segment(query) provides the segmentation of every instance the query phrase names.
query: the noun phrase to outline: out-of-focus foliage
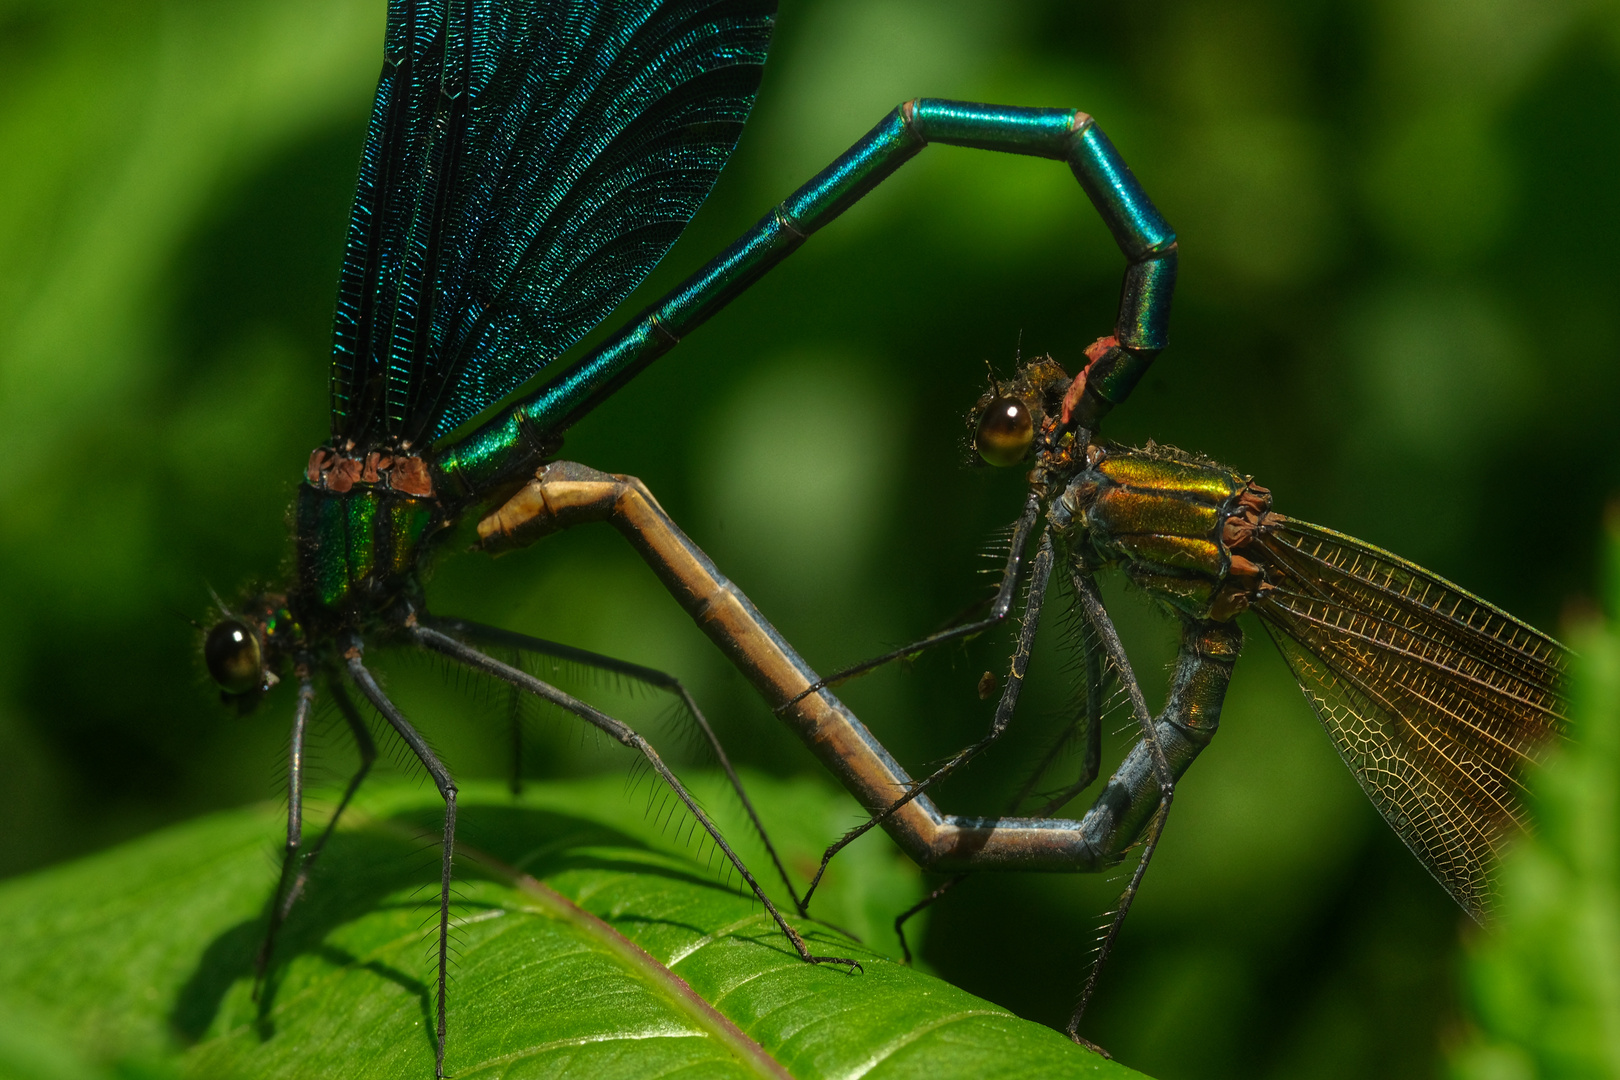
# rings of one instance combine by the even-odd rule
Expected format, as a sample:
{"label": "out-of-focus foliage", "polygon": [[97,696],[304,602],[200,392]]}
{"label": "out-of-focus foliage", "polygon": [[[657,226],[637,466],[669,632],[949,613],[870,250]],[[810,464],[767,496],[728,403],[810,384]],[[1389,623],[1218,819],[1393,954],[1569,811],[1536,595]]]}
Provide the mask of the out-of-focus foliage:
{"label": "out-of-focus foliage", "polygon": [[1478,1029],[1452,1053],[1452,1074],[1459,1080],[1593,1080],[1620,1075],[1620,503],[1611,518],[1606,620],[1593,611],[1575,625],[1570,644],[1580,654],[1574,674],[1571,743],[1543,770],[1536,785],[1538,834],[1522,841],[1503,865],[1502,923],[1495,933],[1476,935],[1467,950],[1466,979],[1469,1006]]}
{"label": "out-of-focus foliage", "polygon": [[[759,104],[732,165],[688,234],[628,310],[693,269],[907,97],[921,94],[1086,109],[1097,116],[1180,235],[1182,260],[1171,347],[1107,431],[1122,442],[1153,438],[1224,459],[1275,490],[1279,509],[1394,549],[1543,627],[1595,578],[1599,508],[1620,482],[1613,416],[1619,395],[1620,21],[1612,4],[1572,0],[1172,0],[1152,5],[1019,0],[807,0],[785,4]],[[210,617],[209,585],[226,596],[275,577],[286,550],[285,510],[310,449],[324,438],[330,305],[364,120],[380,58],[382,0],[5,0],[0,5],[0,442],[0,758],[5,764],[0,873],[35,868],[209,809],[277,793],[291,701],[276,696],[249,718],[221,711],[201,675],[193,620]],[[960,415],[1018,347],[1075,365],[1085,344],[1111,327],[1122,260],[1064,169],[1051,163],[933,147],[572,432],[565,452],[597,468],[637,474],[815,666],[830,670],[932,629],[979,595],[984,542],[1017,512],[1019,477],[963,466]],[[1132,1065],[1165,1077],[1433,1075],[1443,1064],[1438,1033],[1455,1022],[1455,949],[1462,918],[1367,806],[1257,627],[1234,681],[1221,735],[1181,785],[1164,843],[1087,1022],[1087,1033]],[[433,606],[670,669],[692,686],[736,758],[781,776],[824,776],[609,530],[566,535],[496,562],[451,551],[428,588]],[[932,913],[921,953],[936,972],[1027,1017],[1063,1021],[1118,877],[973,877]],[[919,770],[982,733],[989,717],[973,686],[1006,658],[1003,634],[847,686],[843,695],[906,765]],[[503,773],[505,704],[411,659],[379,657],[398,699],[464,777]],[[950,810],[996,812],[1071,705],[1058,617],[1051,619],[1009,741],[938,794]],[[526,756],[537,777],[623,770],[628,761],[557,718],[535,719]],[[1118,587],[1108,594],[1152,697],[1174,640],[1170,623]],[[666,702],[575,679],[572,688],[647,729],[676,762],[700,763],[665,722]],[[315,755],[327,783],[341,779],[353,756],[338,736]]]}

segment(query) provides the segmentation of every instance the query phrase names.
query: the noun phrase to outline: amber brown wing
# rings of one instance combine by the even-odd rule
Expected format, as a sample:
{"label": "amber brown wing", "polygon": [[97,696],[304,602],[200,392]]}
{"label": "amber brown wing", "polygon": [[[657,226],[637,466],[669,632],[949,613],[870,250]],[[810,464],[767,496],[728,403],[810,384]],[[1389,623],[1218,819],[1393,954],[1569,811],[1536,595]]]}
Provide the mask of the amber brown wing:
{"label": "amber brown wing", "polygon": [[1406,560],[1329,529],[1272,515],[1255,551],[1275,588],[1264,591],[1253,605],[1345,761],[1376,807],[1412,851],[1471,915],[1483,923],[1491,914],[1495,862],[1505,841],[1526,826],[1524,776],[1567,729],[1563,681],[1569,654],[1562,645],[1529,625]]}

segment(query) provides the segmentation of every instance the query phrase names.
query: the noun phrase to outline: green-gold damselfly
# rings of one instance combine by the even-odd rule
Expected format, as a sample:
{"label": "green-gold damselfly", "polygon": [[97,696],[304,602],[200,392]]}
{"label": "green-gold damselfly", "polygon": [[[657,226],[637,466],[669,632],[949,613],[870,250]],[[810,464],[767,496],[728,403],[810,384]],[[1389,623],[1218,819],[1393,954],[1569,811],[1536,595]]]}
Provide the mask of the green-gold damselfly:
{"label": "green-gold damselfly", "polygon": [[[1526,775],[1565,732],[1567,651],[1557,641],[1483,600],[1388,551],[1273,511],[1271,491],[1224,465],[1168,447],[1125,448],[1097,437],[1099,423],[1113,405],[1105,377],[1132,361],[1114,335],[1095,342],[1078,377],[1047,357],[1029,363],[985,393],[969,413],[978,453],[992,465],[1028,467],[1028,493],[989,613],[822,679],[664,513],[639,480],[554,462],[479,526],[485,548],[496,552],[584,522],[609,521],[626,536],[703,629],[870,812],[870,819],[830,846],[799,906],[804,911],[830,859],[848,842],[879,825],[921,866],[956,875],[895,921],[897,929],[968,873],[980,870],[1095,871],[1117,864],[1137,845],[1141,855],[1103,936],[1067,1031],[1080,1042],[1079,1023],[1167,820],[1177,781],[1216,733],[1231,672],[1244,644],[1235,616],[1252,611],[1273,639],[1346,764],[1385,820],[1465,911],[1482,923],[1490,918],[1496,857],[1527,826]],[[829,689],[837,683],[928,648],[984,632],[1016,611],[1021,615],[1014,650],[987,733],[925,776],[914,780]],[[1012,723],[1054,571],[1067,583],[1081,612],[1085,689],[1068,729],[1003,818],[944,814],[925,793],[998,740]],[[1166,705],[1153,717],[1098,591],[1095,575],[1117,568],[1181,624],[1181,642]],[[1103,715],[1116,695],[1127,704],[1142,735],[1078,820],[1053,817],[1098,778]],[[1024,816],[1013,816],[1066,742],[1083,745],[1081,773]]]}

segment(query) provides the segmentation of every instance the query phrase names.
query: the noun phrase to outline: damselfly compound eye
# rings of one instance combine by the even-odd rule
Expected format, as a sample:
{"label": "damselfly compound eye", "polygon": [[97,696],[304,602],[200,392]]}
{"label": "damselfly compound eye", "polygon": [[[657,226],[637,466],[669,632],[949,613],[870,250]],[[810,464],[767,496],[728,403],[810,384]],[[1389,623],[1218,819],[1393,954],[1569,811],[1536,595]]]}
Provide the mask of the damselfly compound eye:
{"label": "damselfly compound eye", "polygon": [[208,632],[204,646],[204,659],[211,676],[227,693],[240,695],[259,689],[263,679],[261,650],[258,637],[250,627],[238,620],[228,619],[216,625]]}
{"label": "damselfly compound eye", "polygon": [[1033,442],[1034,426],[1028,407],[1016,396],[999,397],[990,403],[980,420],[975,436],[975,445],[981,457],[988,463],[995,466],[1012,466],[1023,460]]}

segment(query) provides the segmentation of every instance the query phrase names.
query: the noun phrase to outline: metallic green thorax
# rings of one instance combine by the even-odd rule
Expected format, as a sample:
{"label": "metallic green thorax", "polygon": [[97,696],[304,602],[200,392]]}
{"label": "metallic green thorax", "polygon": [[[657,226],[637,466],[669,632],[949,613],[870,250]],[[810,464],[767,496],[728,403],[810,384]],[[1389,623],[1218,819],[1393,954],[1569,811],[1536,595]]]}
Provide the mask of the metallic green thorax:
{"label": "metallic green thorax", "polygon": [[1137,585],[1186,615],[1200,619],[1231,617],[1218,600],[1232,568],[1232,555],[1222,541],[1223,528],[1251,487],[1246,478],[1221,465],[1163,448],[1132,449],[1109,445],[1088,447],[1087,466],[1072,478],[1054,507],[1054,518],[1069,536],[1071,549],[1087,551],[1098,563],[1120,566]]}
{"label": "metallic green thorax", "polygon": [[343,493],[322,490],[307,483],[300,486],[295,507],[297,585],[293,602],[300,621],[353,624],[377,613],[398,598],[419,596],[418,566],[428,542],[444,522],[442,512],[435,500],[411,496],[369,485],[359,485]]}

